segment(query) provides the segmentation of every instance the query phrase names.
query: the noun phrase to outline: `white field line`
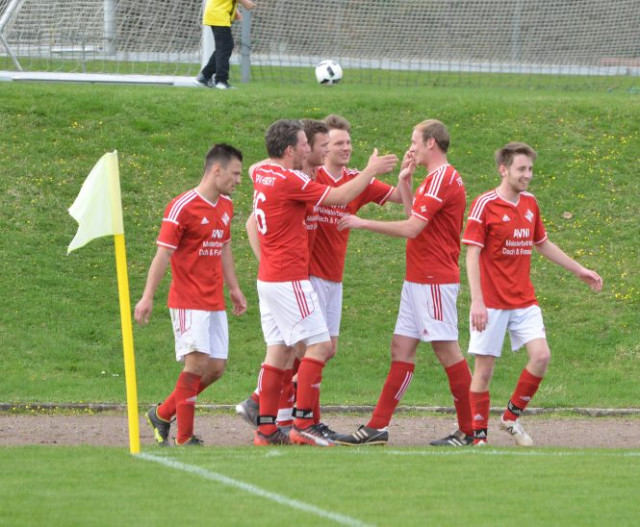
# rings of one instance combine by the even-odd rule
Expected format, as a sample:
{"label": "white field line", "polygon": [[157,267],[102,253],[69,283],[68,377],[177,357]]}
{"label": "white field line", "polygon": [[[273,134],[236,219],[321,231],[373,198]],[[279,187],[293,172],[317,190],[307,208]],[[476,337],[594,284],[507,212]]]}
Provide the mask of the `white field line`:
{"label": "white field line", "polygon": [[290,508],[300,510],[334,522],[338,524],[353,527],[371,527],[371,525],[351,517],[329,511],[324,510],[309,504],[278,494],[262,489],[254,485],[233,479],[227,476],[201,468],[197,466],[182,463],[173,459],[167,458],[145,453],[135,455],[135,457],[158,463],[162,465],[196,475],[208,480],[239,489],[250,494],[267,499]]}
{"label": "white field line", "polygon": [[640,458],[640,450],[634,450],[619,452],[599,452],[591,450],[585,451],[567,451],[525,450],[509,450],[495,449],[484,447],[446,449],[446,447],[429,449],[430,450],[397,450],[387,449],[383,451],[379,449],[374,451],[371,447],[354,448],[340,448],[340,452],[362,455],[379,454],[395,456],[417,456],[442,457],[464,455],[482,455],[538,457],[591,457]]}

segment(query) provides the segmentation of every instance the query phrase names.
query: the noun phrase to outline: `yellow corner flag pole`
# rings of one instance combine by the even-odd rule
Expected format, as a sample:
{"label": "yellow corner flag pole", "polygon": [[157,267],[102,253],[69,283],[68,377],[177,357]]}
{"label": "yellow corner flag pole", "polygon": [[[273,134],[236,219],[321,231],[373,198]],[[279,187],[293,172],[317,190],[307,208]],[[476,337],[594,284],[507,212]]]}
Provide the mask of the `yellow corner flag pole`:
{"label": "yellow corner flag pole", "polygon": [[129,430],[130,452],[134,454],[140,453],[139,423],[135,361],[126,256],[117,151],[106,154],[100,159],[84,182],[80,191],[69,212],[78,223],[78,230],[67,251],[68,253],[85,245],[95,238],[108,235],[114,235],[115,254],[121,318],[126,386]]}
{"label": "yellow corner flag pole", "polygon": [[133,336],[131,319],[129,285],[127,272],[126,253],[124,235],[116,234],[114,238],[115,251],[122,331],[127,400],[130,450],[131,454],[138,454],[140,450],[139,423],[136,374]]}

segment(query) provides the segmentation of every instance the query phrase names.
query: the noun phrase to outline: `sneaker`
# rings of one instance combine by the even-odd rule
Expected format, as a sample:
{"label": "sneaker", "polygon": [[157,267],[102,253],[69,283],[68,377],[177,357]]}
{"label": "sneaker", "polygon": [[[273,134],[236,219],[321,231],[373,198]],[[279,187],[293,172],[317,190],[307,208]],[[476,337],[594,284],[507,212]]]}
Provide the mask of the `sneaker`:
{"label": "sneaker", "polygon": [[192,435],[186,442],[182,443],[178,443],[177,438],[175,441],[175,445],[181,447],[202,446],[203,446],[203,441],[198,437],[194,435]]}
{"label": "sneaker", "polygon": [[379,429],[372,428],[362,425],[361,425],[356,432],[350,435],[339,435],[335,440],[335,442],[341,445],[350,446],[362,445],[366,444],[371,445],[385,445],[388,441],[388,432],[387,428]]}
{"label": "sneaker", "polygon": [[259,405],[253,399],[249,398],[236,405],[235,409],[237,415],[241,417],[250,425],[255,429],[258,425]]}
{"label": "sneaker", "polygon": [[152,428],[154,433],[154,438],[159,446],[169,446],[169,441],[168,441],[171,423],[160,418],[157,414],[157,406],[150,408],[146,415],[147,421]]}
{"label": "sneaker", "polygon": [[324,447],[328,447],[335,446],[334,441],[324,437],[317,425],[312,425],[306,428],[301,429],[294,425],[291,430],[289,436],[291,443],[302,445],[308,445]]}
{"label": "sneaker", "polygon": [[332,441],[336,439],[340,434],[339,434],[333,430],[327,425],[323,423],[317,423],[316,426],[323,436],[324,438],[332,440]]}
{"label": "sneaker", "polygon": [[235,87],[231,86],[229,83],[225,82],[216,82],[214,86],[217,89],[225,90],[230,89],[235,89]]}
{"label": "sneaker", "polygon": [[500,421],[500,428],[510,434],[517,446],[533,446],[533,440],[526,432],[518,419],[515,421],[509,421],[504,419],[504,416],[501,416]]}
{"label": "sneaker", "polygon": [[195,84],[202,87],[209,88],[214,88],[215,84],[212,78],[207,78],[201,73],[199,73],[197,77],[194,80]]}
{"label": "sneaker", "polygon": [[290,445],[291,441],[288,435],[284,433],[284,431],[279,428],[276,431],[269,435],[264,435],[258,430],[255,431],[254,436],[254,445],[259,446],[286,445]]}
{"label": "sneaker", "polygon": [[446,437],[438,440],[431,441],[429,445],[436,446],[452,446],[456,447],[463,446],[469,446],[473,444],[473,437],[466,434],[460,430],[453,431],[453,433]]}

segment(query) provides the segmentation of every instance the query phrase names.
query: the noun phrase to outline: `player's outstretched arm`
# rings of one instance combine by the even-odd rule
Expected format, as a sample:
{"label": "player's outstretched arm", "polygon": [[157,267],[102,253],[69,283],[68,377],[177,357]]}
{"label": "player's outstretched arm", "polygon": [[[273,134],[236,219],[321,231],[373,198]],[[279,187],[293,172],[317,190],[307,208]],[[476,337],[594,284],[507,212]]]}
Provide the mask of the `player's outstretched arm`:
{"label": "player's outstretched arm", "polygon": [[322,202],[323,205],[345,205],[357,197],[366,187],[370,182],[373,177],[392,171],[397,163],[397,156],[391,154],[380,156],[378,154],[378,150],[374,149],[367,165],[355,178],[341,186],[331,188]]}
{"label": "player's outstretched arm", "polygon": [[471,296],[470,317],[470,322],[473,329],[479,332],[485,331],[488,320],[488,312],[484,300],[481,286],[479,258],[480,258],[481,247],[473,245],[467,246],[466,263],[467,273]]}
{"label": "player's outstretched arm", "polygon": [[535,245],[536,250],[545,257],[551,261],[563,267],[574,274],[578,278],[585,283],[594,291],[601,291],[603,284],[603,280],[597,273],[584,267],[565,253],[556,245],[548,240],[539,244]]}
{"label": "player's outstretched arm", "polygon": [[409,217],[407,220],[393,221],[388,222],[364,219],[354,215],[345,214],[338,222],[338,230],[351,229],[363,229],[382,234],[395,237],[408,238],[414,238],[427,226],[426,222],[414,216]]}
{"label": "player's outstretched arm", "polygon": [[227,287],[231,301],[233,305],[232,311],[233,315],[238,316],[244,314],[247,309],[247,302],[245,297],[241,290],[236,276],[234,262],[230,243],[226,243],[222,249],[221,259],[224,281]]}
{"label": "player's outstretched arm", "polygon": [[134,318],[139,325],[146,325],[149,321],[152,312],[154,296],[158,286],[165,274],[170,261],[173,250],[163,247],[158,247],[156,254],[150,266],[144,291],[142,297],[136,305],[134,312]]}

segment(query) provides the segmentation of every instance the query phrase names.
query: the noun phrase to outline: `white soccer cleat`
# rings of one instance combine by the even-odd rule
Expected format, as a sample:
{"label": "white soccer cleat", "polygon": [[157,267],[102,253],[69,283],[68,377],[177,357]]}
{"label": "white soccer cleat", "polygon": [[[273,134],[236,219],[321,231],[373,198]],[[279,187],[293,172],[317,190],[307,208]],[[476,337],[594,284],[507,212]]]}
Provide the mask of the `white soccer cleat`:
{"label": "white soccer cleat", "polygon": [[517,446],[524,446],[526,447],[533,446],[534,443],[532,438],[528,435],[522,426],[519,420],[513,421],[504,420],[504,416],[501,416],[500,421],[500,428],[505,431],[509,433],[512,437]]}

